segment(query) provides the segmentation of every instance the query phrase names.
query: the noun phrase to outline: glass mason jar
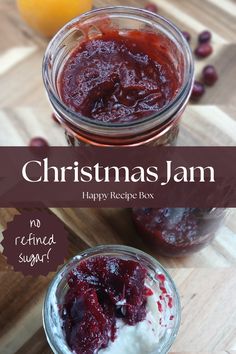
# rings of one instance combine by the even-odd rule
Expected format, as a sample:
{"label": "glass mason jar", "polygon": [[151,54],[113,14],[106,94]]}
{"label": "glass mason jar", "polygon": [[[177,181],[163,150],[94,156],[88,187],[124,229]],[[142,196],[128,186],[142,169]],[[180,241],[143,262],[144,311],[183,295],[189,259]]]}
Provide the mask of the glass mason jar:
{"label": "glass mason jar", "polygon": [[[55,276],[50,285],[46,294],[43,312],[43,317],[44,327],[48,342],[54,353],[61,354],[72,354],[72,351],[69,347],[66,341],[63,329],[60,311],[62,307],[65,295],[68,289],[67,279],[70,272],[77,267],[80,261],[89,259],[95,256],[110,256],[140,262],[147,270],[146,285],[150,287],[154,293],[160,295],[161,291],[160,279],[165,279],[165,291],[166,297],[161,296],[161,302],[162,309],[161,316],[160,327],[161,334],[159,342],[152,354],[162,353],[161,354],[167,353],[176,338],[180,323],[181,310],[179,297],[174,283],[167,271],[153,258],[147,254],[139,250],[130,247],[114,245],[105,245],[89,249],[81,253],[72,259],[66,264],[62,268]],[[171,307],[167,304],[170,298],[172,303]]]}
{"label": "glass mason jar", "polygon": [[[60,30],[48,45],[43,62],[43,78],[47,93],[57,119],[64,128],[69,145],[76,146],[83,144],[102,146],[136,146],[145,144],[160,145],[175,145],[179,129],[179,121],[188,101],[192,89],[194,70],[192,54],[189,45],[177,27],[168,20],[160,16],[145,10],[122,6],[93,10],[71,21]],[[89,31],[86,35],[90,38],[95,38],[100,33],[98,28],[109,21],[108,29],[114,28],[120,32],[130,30],[147,31],[156,34],[161,38],[160,45],[166,47],[180,81],[178,92],[173,99],[156,113],[152,113],[147,117],[124,123],[107,123],[82,116],[65,105],[61,99],[59,87],[59,78],[65,63],[79,43],[85,39],[84,28]]]}
{"label": "glass mason jar", "polygon": [[189,208],[164,208],[160,209],[148,208],[134,208],[132,211],[132,218],[137,231],[144,241],[151,246],[153,250],[162,255],[171,257],[176,256],[184,256],[198,251],[212,242],[216,235],[217,231],[224,221],[230,209],[213,208],[209,209]]}

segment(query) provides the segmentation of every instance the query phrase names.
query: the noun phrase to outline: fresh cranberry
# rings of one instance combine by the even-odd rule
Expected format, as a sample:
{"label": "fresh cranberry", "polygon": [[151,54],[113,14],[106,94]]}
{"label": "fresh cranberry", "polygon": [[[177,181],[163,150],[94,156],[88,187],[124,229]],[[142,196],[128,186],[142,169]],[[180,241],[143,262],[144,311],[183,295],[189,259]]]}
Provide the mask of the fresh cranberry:
{"label": "fresh cranberry", "polygon": [[218,79],[218,75],[214,66],[212,65],[208,65],[204,67],[202,73],[203,82],[207,85],[210,86],[214,85],[214,84]]}
{"label": "fresh cranberry", "polygon": [[186,40],[189,42],[191,41],[191,36],[189,32],[185,31],[182,32],[182,33]]}
{"label": "fresh cranberry", "polygon": [[195,81],[193,87],[191,95],[191,100],[197,101],[198,100],[202,97],[205,92],[205,88],[203,84],[198,81]]}
{"label": "fresh cranberry", "polygon": [[147,289],[145,285],[145,281],[147,273],[146,269],[136,261],[126,260],[108,256],[98,256],[80,262],[76,269],[71,272],[67,280],[69,288],[66,294],[62,311],[62,318],[67,342],[71,349],[77,354],[89,354],[97,352],[102,348],[106,348],[110,340],[114,342],[116,334],[116,318],[121,318],[127,325],[133,325],[145,319],[146,315],[146,310],[147,296],[151,296],[151,289]]}
{"label": "fresh cranberry", "polygon": [[49,145],[47,141],[43,138],[39,137],[34,137],[36,138],[32,138],[30,141],[29,146],[32,147],[48,147]]}
{"label": "fresh cranberry", "polygon": [[194,54],[195,52],[195,55],[199,58],[204,58],[209,56],[213,51],[213,50],[212,46],[208,43],[203,43],[201,44],[196,48]]}
{"label": "fresh cranberry", "polygon": [[206,30],[202,32],[201,32],[198,37],[199,44],[200,43],[206,43],[210,41],[212,37],[212,35],[210,31]]}
{"label": "fresh cranberry", "polygon": [[151,12],[156,13],[158,12],[158,7],[153,3],[148,3],[145,7],[145,9]]}

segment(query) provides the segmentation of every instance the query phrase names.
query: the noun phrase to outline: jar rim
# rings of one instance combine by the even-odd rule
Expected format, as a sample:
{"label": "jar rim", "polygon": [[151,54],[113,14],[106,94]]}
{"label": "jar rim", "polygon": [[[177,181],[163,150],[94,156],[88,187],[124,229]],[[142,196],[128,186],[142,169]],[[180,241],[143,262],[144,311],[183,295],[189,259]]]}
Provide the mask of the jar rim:
{"label": "jar rim", "polygon": [[[65,277],[71,269],[72,270],[79,261],[84,259],[84,257],[88,258],[90,257],[97,256],[102,253],[109,255],[121,254],[125,256],[131,256],[135,257],[138,261],[142,260],[154,266],[156,274],[164,274],[168,283],[170,284],[171,289],[173,292],[175,308],[176,308],[176,320],[174,326],[171,330],[171,334],[168,340],[165,344],[162,353],[167,353],[176,337],[178,333],[181,321],[181,307],[180,298],[176,287],[174,282],[172,278],[168,272],[155,258],[148,254],[138,249],[129,246],[121,245],[102,245],[90,248],[81,252],[77,255],[72,258],[62,266],[62,267],[56,274],[50,284],[47,291],[44,302],[43,311],[43,325],[46,335],[48,341],[50,345],[57,353],[61,353],[57,343],[52,343],[55,339],[55,335],[52,331],[52,327],[50,322],[50,318],[46,315],[49,314],[51,309],[50,297],[54,294],[55,295],[57,289],[60,283]],[[58,315],[59,317],[59,310]]]}
{"label": "jar rim", "polygon": [[[42,70],[44,84],[53,107],[59,109],[59,111],[66,115],[69,122],[76,127],[87,130],[89,128],[96,133],[96,129],[107,129],[112,133],[117,134],[117,129],[124,131],[134,127],[141,128],[149,123],[158,122],[160,125],[166,121],[166,114],[173,112],[173,116],[177,111],[176,107],[181,107],[185,103],[191,92],[194,74],[194,63],[191,49],[182,32],[168,19],[159,15],[143,9],[129,6],[110,6],[92,10],[75,18],[63,26],[52,39],[49,43],[44,56]],[[115,122],[103,122],[84,116],[69,108],[56,93],[51,84],[48,71],[50,66],[49,63],[52,56],[51,51],[58,46],[68,31],[70,29],[82,20],[85,20],[103,13],[106,15],[117,13],[117,15],[129,15],[138,16],[135,19],[141,18],[147,16],[149,20],[155,21],[160,24],[169,28],[178,38],[184,49],[183,54],[187,64],[185,70],[183,81],[179,90],[173,99],[167,104],[162,107],[159,111],[137,120],[119,123]]]}

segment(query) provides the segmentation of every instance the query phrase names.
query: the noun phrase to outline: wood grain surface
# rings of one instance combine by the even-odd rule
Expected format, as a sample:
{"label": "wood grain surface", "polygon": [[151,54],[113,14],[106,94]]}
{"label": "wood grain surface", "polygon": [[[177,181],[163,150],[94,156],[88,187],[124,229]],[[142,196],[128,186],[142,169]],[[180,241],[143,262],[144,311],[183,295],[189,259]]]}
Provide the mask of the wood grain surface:
{"label": "wood grain surface", "polygon": [[[221,229],[212,245],[193,256],[179,259],[162,258],[152,253],[171,273],[180,292],[182,307],[182,319],[180,333],[171,351],[175,353],[236,353],[236,212],[232,209],[232,213],[225,226]],[[178,145],[236,145],[236,139],[236,12],[236,2],[231,0],[155,0],[160,9],[160,14],[174,21],[181,29],[189,31],[193,38],[193,48],[196,43],[197,34],[202,30],[209,29],[213,32],[214,54],[205,61],[196,61],[196,77],[203,66],[207,63],[216,65],[220,79],[214,87],[208,89],[200,103],[196,105],[189,104],[184,116]],[[1,85],[0,96],[0,145],[27,145],[32,136],[43,136],[53,145],[66,145],[63,132],[50,118],[51,112],[44,90],[41,75],[41,66],[42,58],[47,42],[28,28],[19,17],[14,0],[0,0],[0,81]],[[32,278],[13,272],[1,254],[0,259],[0,354],[47,354],[51,353],[42,328],[42,319],[41,312],[45,291],[53,274],[43,277]],[[64,221],[70,235],[69,257],[84,249],[99,244],[126,244],[143,249],[151,253],[136,235],[130,219],[129,210],[119,209],[52,209],[51,211]],[[141,7],[145,6],[145,1],[135,0],[95,0],[94,5],[98,7],[109,5],[128,5]],[[6,225],[19,211],[12,209],[0,209],[0,232]]]}

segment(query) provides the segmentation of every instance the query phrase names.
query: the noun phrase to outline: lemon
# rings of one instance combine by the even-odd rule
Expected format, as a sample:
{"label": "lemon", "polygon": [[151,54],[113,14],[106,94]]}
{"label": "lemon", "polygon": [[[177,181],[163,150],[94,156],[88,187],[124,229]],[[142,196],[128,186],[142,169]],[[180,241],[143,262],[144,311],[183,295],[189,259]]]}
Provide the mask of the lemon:
{"label": "lemon", "polygon": [[21,15],[28,25],[41,34],[47,37],[52,37],[62,26],[73,18],[78,16],[83,13],[91,10],[92,6],[92,0],[17,0],[17,4]]}

